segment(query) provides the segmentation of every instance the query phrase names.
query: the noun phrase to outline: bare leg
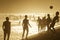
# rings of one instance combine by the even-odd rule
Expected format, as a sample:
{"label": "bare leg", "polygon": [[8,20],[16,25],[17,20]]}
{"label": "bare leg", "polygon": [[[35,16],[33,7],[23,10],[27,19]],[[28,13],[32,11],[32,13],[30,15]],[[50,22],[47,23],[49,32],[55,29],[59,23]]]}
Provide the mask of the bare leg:
{"label": "bare leg", "polygon": [[23,33],[22,38],[23,39],[25,33],[25,29],[23,29]]}
{"label": "bare leg", "polygon": [[4,32],[4,40],[6,40],[6,32]]}
{"label": "bare leg", "polygon": [[7,34],[8,36],[7,40],[9,40],[10,37],[10,33]]}
{"label": "bare leg", "polygon": [[26,38],[27,38],[29,30],[28,31],[28,27],[27,29]]}

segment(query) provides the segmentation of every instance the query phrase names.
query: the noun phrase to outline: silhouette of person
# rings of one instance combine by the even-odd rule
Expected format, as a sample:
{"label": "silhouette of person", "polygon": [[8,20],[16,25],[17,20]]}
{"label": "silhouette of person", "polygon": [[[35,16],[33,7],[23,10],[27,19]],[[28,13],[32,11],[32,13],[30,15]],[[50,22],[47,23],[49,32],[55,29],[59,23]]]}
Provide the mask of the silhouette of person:
{"label": "silhouette of person", "polygon": [[37,21],[38,23],[38,33],[41,25],[41,18],[39,16]]}
{"label": "silhouette of person", "polygon": [[41,24],[41,29],[43,29],[46,25],[46,18],[45,15],[42,19]]}
{"label": "silhouette of person", "polygon": [[29,20],[26,18],[29,16],[25,15],[25,19],[24,19],[22,24],[23,26],[23,31],[22,40],[23,38],[26,30],[27,34],[26,32],[26,38],[27,40],[28,32],[29,32],[28,25],[31,27],[30,23],[29,25]]}
{"label": "silhouette of person", "polygon": [[50,26],[50,30],[52,27],[54,32],[55,30],[54,26],[56,22],[59,22],[59,12],[57,10],[56,15],[55,17],[54,17]]}
{"label": "silhouette of person", "polygon": [[9,40],[11,28],[11,22],[10,22],[8,17],[6,17],[6,21],[3,22],[3,26],[2,26],[4,33],[4,40],[6,40],[6,36],[7,36],[7,40]]}
{"label": "silhouette of person", "polygon": [[49,27],[52,20],[51,21],[50,14],[47,14],[47,28],[49,32]]}

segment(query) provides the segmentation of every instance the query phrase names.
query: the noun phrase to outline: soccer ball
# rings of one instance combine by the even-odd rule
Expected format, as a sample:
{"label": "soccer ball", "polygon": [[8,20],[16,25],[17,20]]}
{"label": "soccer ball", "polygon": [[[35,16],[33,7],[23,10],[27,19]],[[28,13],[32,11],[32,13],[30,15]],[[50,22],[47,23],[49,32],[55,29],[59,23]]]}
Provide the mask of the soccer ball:
{"label": "soccer ball", "polygon": [[53,6],[50,6],[50,9],[53,9]]}

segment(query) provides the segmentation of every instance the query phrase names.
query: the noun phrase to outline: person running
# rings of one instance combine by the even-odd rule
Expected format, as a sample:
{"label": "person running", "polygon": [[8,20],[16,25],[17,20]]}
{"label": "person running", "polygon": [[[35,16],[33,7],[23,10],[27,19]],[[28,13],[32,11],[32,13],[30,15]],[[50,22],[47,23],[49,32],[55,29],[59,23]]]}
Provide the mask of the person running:
{"label": "person running", "polygon": [[54,32],[55,30],[55,28],[54,27],[56,22],[59,22],[59,12],[57,10],[56,15],[55,17],[54,17],[50,26],[50,30],[52,28]]}
{"label": "person running", "polygon": [[49,32],[49,27],[52,20],[51,21],[50,14],[47,14],[47,29]]}
{"label": "person running", "polygon": [[6,36],[7,36],[7,40],[9,40],[11,28],[11,22],[10,22],[8,17],[6,17],[6,21],[3,22],[3,26],[2,26],[4,33],[4,40],[6,40]]}
{"label": "person running", "polygon": [[22,39],[24,38],[25,31],[27,31],[26,35],[26,39],[27,38],[29,30],[28,28],[28,24],[31,28],[31,24],[30,26],[29,21],[27,18],[27,15],[25,15],[25,19],[24,19],[22,24],[23,28],[23,32]]}

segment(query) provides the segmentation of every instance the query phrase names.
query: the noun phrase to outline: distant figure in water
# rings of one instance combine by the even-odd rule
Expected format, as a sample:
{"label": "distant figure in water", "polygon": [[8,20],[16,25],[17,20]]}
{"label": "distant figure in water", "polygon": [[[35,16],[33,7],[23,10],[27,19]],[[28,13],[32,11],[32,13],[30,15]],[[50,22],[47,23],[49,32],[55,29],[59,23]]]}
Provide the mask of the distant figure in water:
{"label": "distant figure in water", "polygon": [[8,17],[6,17],[6,21],[3,22],[3,26],[2,26],[4,33],[4,40],[6,40],[6,36],[7,36],[7,40],[9,40],[11,28],[11,22],[10,22]]}
{"label": "distant figure in water", "polygon": [[31,27],[30,23],[29,25],[29,20],[27,19],[27,15],[25,15],[25,19],[24,19],[22,24],[23,26],[23,31],[22,40],[24,37],[25,31],[25,29],[27,33],[26,34],[26,38],[27,40],[28,32],[29,32],[28,25]]}
{"label": "distant figure in water", "polygon": [[37,21],[38,25],[38,33],[41,25],[41,18],[39,16]]}
{"label": "distant figure in water", "polygon": [[57,10],[56,15],[55,17],[54,17],[50,26],[50,30],[52,28],[54,32],[55,30],[54,26],[56,22],[59,22],[59,12]]}
{"label": "distant figure in water", "polygon": [[52,20],[51,21],[50,14],[47,14],[47,28],[49,32],[49,30],[50,24]]}

